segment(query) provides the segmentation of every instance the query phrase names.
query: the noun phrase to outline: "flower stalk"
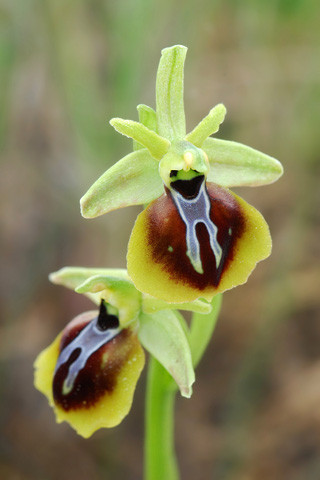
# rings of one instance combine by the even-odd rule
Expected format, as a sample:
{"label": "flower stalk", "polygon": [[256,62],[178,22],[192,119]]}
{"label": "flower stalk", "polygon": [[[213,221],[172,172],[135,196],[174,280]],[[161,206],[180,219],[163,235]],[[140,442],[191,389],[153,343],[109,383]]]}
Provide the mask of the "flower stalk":
{"label": "flower stalk", "polygon": [[[179,474],[178,465],[175,452],[174,437],[174,411],[177,388],[171,377],[165,369],[154,358],[150,358],[149,363],[147,379],[146,405],[145,424],[145,480],[179,480]],[[198,365],[211,339],[216,326],[221,307],[222,299],[222,295],[218,295],[213,299],[211,312],[206,314],[197,312],[193,313],[190,330],[188,336],[194,368]]]}
{"label": "flower stalk", "polygon": [[145,422],[145,465],[144,470],[145,480],[179,480],[179,475],[174,444],[174,410],[176,393],[176,389],[172,385],[171,378],[158,361],[151,357],[149,361],[147,380]]}

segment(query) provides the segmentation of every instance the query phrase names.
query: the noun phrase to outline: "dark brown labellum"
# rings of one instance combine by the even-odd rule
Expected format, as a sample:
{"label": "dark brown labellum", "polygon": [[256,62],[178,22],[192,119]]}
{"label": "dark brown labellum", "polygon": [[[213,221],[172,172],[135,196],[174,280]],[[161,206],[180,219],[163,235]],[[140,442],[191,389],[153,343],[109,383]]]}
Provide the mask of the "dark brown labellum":
{"label": "dark brown labellum", "polygon": [[[152,254],[153,261],[160,264],[170,277],[180,283],[184,283],[199,290],[203,290],[210,286],[217,287],[224,273],[233,259],[238,240],[242,236],[245,226],[245,217],[234,196],[227,190],[212,183],[200,185],[199,195],[196,200],[185,198],[174,190],[166,190],[166,194],[159,198],[148,208],[149,226],[147,234],[148,244]],[[202,200],[198,201],[201,194]]]}
{"label": "dark brown labellum", "polygon": [[103,394],[111,394],[117,384],[117,377],[129,353],[128,347],[123,348],[130,333],[128,329],[120,329],[118,318],[114,315],[109,315],[105,306],[102,302],[98,316],[81,324],[75,325],[67,330],[66,334],[62,336],[60,344],[60,353],[55,370],[53,382],[53,394],[55,403],[67,411],[92,406]]}

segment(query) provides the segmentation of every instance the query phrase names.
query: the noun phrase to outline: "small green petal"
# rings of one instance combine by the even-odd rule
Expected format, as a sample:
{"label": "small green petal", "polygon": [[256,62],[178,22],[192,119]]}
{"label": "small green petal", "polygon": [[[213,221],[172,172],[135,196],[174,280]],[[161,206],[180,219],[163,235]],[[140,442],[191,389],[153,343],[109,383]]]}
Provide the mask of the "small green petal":
{"label": "small green petal", "polygon": [[[137,106],[139,117],[139,119],[140,123],[147,127],[149,129],[157,133],[157,125],[156,112],[150,107],[146,105],[142,104],[141,104]],[[134,140],[133,143],[133,147],[134,151],[144,148],[144,146]]]}
{"label": "small green petal", "polygon": [[139,121],[150,130],[151,130],[157,133],[158,129],[157,128],[157,119],[155,110],[148,106],[143,104],[139,104],[137,107],[138,112],[139,116]]}
{"label": "small green petal", "polygon": [[186,140],[191,143],[200,148],[201,148],[205,140],[211,135],[217,132],[221,123],[223,122],[226,114],[226,109],[223,104],[219,104],[212,109],[211,109],[208,115],[186,136]]}
{"label": "small green petal", "polygon": [[158,299],[146,294],[142,294],[142,309],[144,313],[153,313],[157,311],[170,308],[173,309],[177,309],[186,311],[190,311],[199,313],[204,314],[210,313],[212,307],[208,302],[198,299],[192,302],[182,303],[168,303],[162,300]]}
{"label": "small green petal", "polygon": [[156,106],[158,129],[159,134],[171,141],[176,141],[183,140],[186,134],[183,94],[184,63],[187,51],[186,47],[180,45],[176,45],[162,50],[162,54],[159,65],[156,83]]}
{"label": "small green petal", "polygon": [[103,299],[118,310],[119,314],[119,320],[122,327],[126,326],[137,319],[141,306],[141,294],[136,289],[130,280],[106,275],[97,275],[89,278],[74,290],[78,293],[88,293],[95,294],[99,293],[99,300]]}
{"label": "small green petal", "polygon": [[90,188],[80,201],[82,215],[86,218],[93,218],[106,213],[110,211],[132,205],[140,205],[149,203],[163,193],[163,184],[159,175],[158,170],[159,164],[151,156],[148,150],[144,149],[132,153],[123,158],[104,173]]}
{"label": "small green petal", "polygon": [[152,314],[140,314],[140,326],[138,336],[141,343],[163,366],[172,375],[180,390],[182,396],[190,398],[192,391],[192,385],[195,380],[191,354],[189,344],[179,320],[173,311],[169,310],[165,310]]}
{"label": "small green petal", "polygon": [[167,152],[170,146],[170,142],[145,126],[140,123],[135,121],[118,118],[113,118],[109,123],[114,127],[116,131],[128,137],[133,139],[148,149],[153,158],[160,160]]}
{"label": "small green petal", "polygon": [[204,143],[202,148],[208,156],[210,166],[210,170],[207,179],[209,182],[213,182],[225,187],[240,186],[258,186],[272,183],[279,179],[283,173],[283,168],[280,162],[274,158],[252,148],[236,142],[229,141],[213,138],[208,138]]}

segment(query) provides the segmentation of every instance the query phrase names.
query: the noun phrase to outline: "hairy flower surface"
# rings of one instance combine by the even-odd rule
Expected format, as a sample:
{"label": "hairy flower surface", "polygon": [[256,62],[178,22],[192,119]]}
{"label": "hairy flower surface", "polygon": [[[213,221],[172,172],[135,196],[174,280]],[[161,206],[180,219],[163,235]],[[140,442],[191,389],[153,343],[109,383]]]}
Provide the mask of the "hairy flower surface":
{"label": "hairy flower surface", "polygon": [[116,209],[131,205],[149,204],[136,220],[128,246],[128,272],[137,289],[167,302],[190,302],[200,297],[210,300],[215,295],[245,282],[257,263],[269,256],[271,249],[271,238],[267,224],[259,212],[227,188],[234,186],[256,186],[275,182],[282,174],[282,166],[277,160],[242,144],[209,137],[217,132],[225,117],[226,109],[222,104],[217,105],[190,133],[186,134],[183,100],[183,72],[186,48],[180,45],[163,50],[157,77],[156,94],[157,106],[156,111],[144,105],[137,106],[141,123],[117,118],[110,121],[115,130],[134,139],[134,152],[123,158],[100,177],[81,200],[82,215],[89,219]]}
{"label": "hairy flower surface", "polygon": [[[98,429],[112,427],[118,425],[130,410],[136,385],[145,362],[144,347],[166,368],[177,384],[183,396],[191,397],[194,373],[189,345],[183,321],[176,312],[169,310],[166,303],[137,291],[128,276],[125,270],[93,269],[67,267],[49,276],[53,282],[66,286],[86,295],[98,305],[101,309],[83,313],[74,318],[57,337],[52,344],[39,355],[35,363],[35,385],[48,399],[55,412],[58,422],[67,421],[82,437],[88,437]],[[211,306],[205,302],[197,301],[191,304],[181,304],[178,308],[204,313],[210,312]]]}

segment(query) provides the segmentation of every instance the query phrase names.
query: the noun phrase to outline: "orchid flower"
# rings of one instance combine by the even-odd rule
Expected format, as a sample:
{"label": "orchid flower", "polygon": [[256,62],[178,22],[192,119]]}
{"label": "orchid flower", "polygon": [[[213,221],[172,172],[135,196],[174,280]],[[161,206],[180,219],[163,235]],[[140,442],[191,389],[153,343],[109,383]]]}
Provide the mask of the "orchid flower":
{"label": "orchid flower", "polygon": [[[86,438],[92,435],[97,429],[117,426],[130,410],[136,385],[145,362],[144,347],[171,374],[173,388],[179,387],[182,396],[189,398],[192,392],[192,385],[195,379],[192,356],[188,339],[188,330],[181,315],[162,301],[138,292],[124,269],[89,269],[78,267],[66,267],[50,275],[50,279],[53,283],[65,286],[87,296],[98,306],[99,310],[88,311],[75,317],[56,338],[50,346],[40,353],[35,362],[35,385],[48,399],[55,412],[57,422],[67,421],[80,435]],[[211,311],[211,305],[200,300],[190,303],[176,305],[181,309],[207,314]]]}
{"label": "orchid flower", "polygon": [[258,262],[269,256],[272,244],[268,226],[259,212],[228,188],[238,186],[257,186],[272,183],[282,175],[283,170],[280,161],[242,144],[210,137],[219,130],[227,109],[221,104],[217,105],[190,133],[186,133],[183,93],[183,75],[186,47],[175,46],[163,50],[158,70],[156,86],[156,111],[144,105],[138,105],[140,122],[115,118],[110,123],[118,132],[134,139],[134,151],[120,160],[103,174],[81,199],[81,212],[84,217],[92,218],[116,209],[132,205],[148,205],[138,216],[128,244],[127,265],[129,275],[138,290],[168,302],[190,302],[198,298],[203,298],[209,301],[217,294],[244,283]]}

